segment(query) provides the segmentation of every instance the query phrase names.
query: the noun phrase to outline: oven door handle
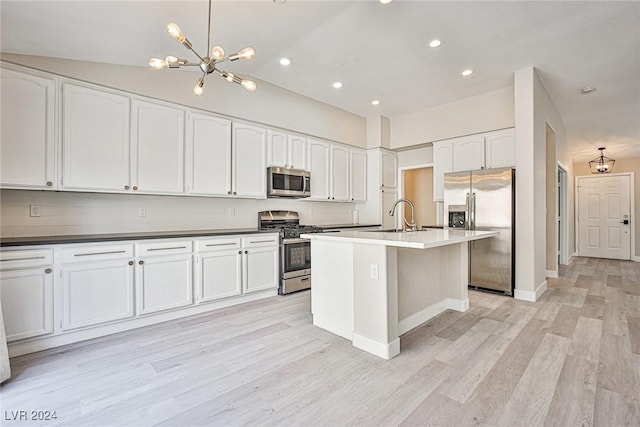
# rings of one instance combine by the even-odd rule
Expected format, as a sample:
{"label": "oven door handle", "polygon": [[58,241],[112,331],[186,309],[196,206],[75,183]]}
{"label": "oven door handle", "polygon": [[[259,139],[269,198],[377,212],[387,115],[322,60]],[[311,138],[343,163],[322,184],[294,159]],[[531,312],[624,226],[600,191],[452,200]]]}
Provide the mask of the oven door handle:
{"label": "oven door handle", "polygon": [[300,243],[307,243],[311,241],[309,239],[299,238],[289,238],[287,239],[283,239],[282,243],[285,245],[287,244]]}

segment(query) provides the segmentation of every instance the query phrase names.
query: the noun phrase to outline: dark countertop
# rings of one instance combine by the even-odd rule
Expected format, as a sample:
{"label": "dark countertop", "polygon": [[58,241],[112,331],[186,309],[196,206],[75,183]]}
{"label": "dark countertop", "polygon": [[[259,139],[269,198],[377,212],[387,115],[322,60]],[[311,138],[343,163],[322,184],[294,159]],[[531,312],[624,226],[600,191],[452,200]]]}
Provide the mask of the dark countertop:
{"label": "dark countertop", "polygon": [[256,228],[243,228],[241,229],[226,229],[192,230],[144,232],[120,233],[98,234],[72,235],[48,236],[14,237],[0,238],[0,247],[39,245],[65,244],[76,243],[103,242],[130,240],[160,239],[169,238],[184,238],[241,234],[247,234],[265,232],[273,233],[273,230],[265,231],[261,231]]}
{"label": "dark countertop", "polygon": [[375,227],[379,227],[382,225],[378,224],[332,224],[328,225],[318,225],[318,227],[324,230],[340,229],[355,228]]}

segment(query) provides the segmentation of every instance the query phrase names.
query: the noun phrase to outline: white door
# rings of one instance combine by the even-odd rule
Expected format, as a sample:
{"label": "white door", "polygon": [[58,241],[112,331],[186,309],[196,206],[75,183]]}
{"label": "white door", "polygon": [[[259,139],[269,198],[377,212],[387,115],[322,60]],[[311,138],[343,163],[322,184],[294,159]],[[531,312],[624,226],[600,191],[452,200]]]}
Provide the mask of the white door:
{"label": "white door", "polygon": [[486,166],[487,169],[494,168],[511,167],[515,167],[515,130],[513,128],[485,134]]}
{"label": "white door", "polygon": [[309,155],[308,164],[311,174],[310,199],[319,200],[329,200],[329,145],[325,143],[311,140],[309,144]]}
{"label": "white door", "polygon": [[447,173],[452,172],[453,168],[453,156],[452,145],[450,141],[445,141],[441,142],[433,142],[433,201],[440,201],[444,200],[444,174]]}
{"label": "white door", "polygon": [[71,264],[65,264],[63,268],[64,307],[63,312],[63,329],[67,330],[77,328],[97,325],[113,321],[134,317],[134,288],[133,261],[125,259],[119,260],[82,262]]}
{"label": "white door", "polygon": [[360,202],[366,202],[367,196],[366,192],[367,168],[366,151],[362,150],[352,149],[350,151],[351,175],[351,201]]}
{"label": "white door", "polygon": [[139,192],[165,194],[179,194],[183,193],[184,135],[184,111],[155,103],[133,100],[132,107],[131,140],[132,144],[132,183],[131,190]]}
{"label": "white door", "polygon": [[204,302],[233,296],[240,295],[242,291],[242,251],[238,250],[223,251],[206,253],[200,255],[198,261],[198,265],[200,284],[200,302]]}
{"label": "white door", "polygon": [[8,342],[53,333],[53,280],[52,267],[41,267],[21,270],[6,271],[0,272],[0,298],[4,320],[4,326]]}
{"label": "white door", "polygon": [[268,166],[288,167],[288,135],[283,132],[268,130],[267,133],[267,162]]}
{"label": "white door", "polygon": [[187,131],[187,159],[186,163],[187,177],[187,192],[196,195],[212,195],[216,196],[231,195],[231,121],[209,115],[190,112],[186,115],[188,120]]}
{"label": "white door", "polygon": [[397,154],[382,150],[382,188],[397,188]]}
{"label": "white door", "polygon": [[295,169],[304,170],[308,170],[306,159],[307,161],[307,150],[308,142],[307,138],[302,137],[293,135],[289,135],[288,139],[289,153],[289,167]]}
{"label": "white door", "polygon": [[233,123],[233,176],[232,183],[234,196],[240,196],[256,198],[266,198],[266,131],[264,128],[238,123]]}
{"label": "white door", "polygon": [[243,270],[244,282],[244,293],[249,293],[262,290],[270,289],[274,289],[278,287],[278,251],[278,247],[266,247],[264,248],[252,248],[244,250]]}
{"label": "white door", "polygon": [[137,261],[136,284],[138,291],[138,314],[146,314],[186,306],[192,304],[192,282],[191,278],[192,266],[192,254],[181,254],[161,257],[149,257]]}
{"label": "white door", "polygon": [[130,146],[129,142],[130,106],[129,97],[69,84],[63,85],[64,93],[63,124],[63,188],[79,190],[116,192],[129,191],[130,185]]}
{"label": "white door", "polygon": [[349,189],[350,181],[349,149],[341,146],[331,145],[331,200],[340,201],[346,201],[350,200]]}
{"label": "white door", "polygon": [[578,251],[580,256],[603,258],[622,259],[626,260],[630,259],[631,250],[630,175],[621,174],[587,177],[577,177],[579,206],[578,211],[579,245]]}
{"label": "white door", "polygon": [[22,188],[55,189],[56,185],[55,178],[55,84],[54,80],[2,68],[0,88],[1,116],[0,159],[0,186],[7,188]]}

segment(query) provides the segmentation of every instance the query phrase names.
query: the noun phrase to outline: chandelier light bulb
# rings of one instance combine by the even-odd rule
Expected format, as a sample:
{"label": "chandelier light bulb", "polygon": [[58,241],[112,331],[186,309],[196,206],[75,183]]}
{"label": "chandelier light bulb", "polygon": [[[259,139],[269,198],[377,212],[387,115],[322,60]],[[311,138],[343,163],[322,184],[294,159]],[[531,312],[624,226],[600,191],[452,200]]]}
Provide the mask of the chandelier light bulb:
{"label": "chandelier light bulb", "polygon": [[223,48],[219,46],[216,46],[212,48],[211,54],[211,58],[215,60],[219,60],[219,59],[223,58],[225,53]]}
{"label": "chandelier light bulb", "polygon": [[186,39],[185,35],[183,33],[177,24],[173,23],[169,23],[166,28],[170,36],[181,43],[183,43]]}
{"label": "chandelier light bulb", "polygon": [[235,77],[233,73],[227,73],[224,77],[228,82],[233,83]]}
{"label": "chandelier light bulb", "polygon": [[257,86],[255,82],[251,80],[245,79],[243,79],[241,83],[242,87],[251,92],[255,91],[257,88]]}
{"label": "chandelier light bulb", "polygon": [[252,47],[247,47],[232,55],[229,59],[233,61],[236,60],[240,59],[244,60],[253,59],[255,56],[255,49]]}
{"label": "chandelier light bulb", "polygon": [[169,67],[167,60],[159,58],[150,58],[148,62],[148,65],[155,70],[160,70],[165,69]]}
{"label": "chandelier light bulb", "polygon": [[196,96],[202,96],[204,92],[203,88],[204,82],[203,78],[199,79],[196,85],[194,86],[193,91]]}

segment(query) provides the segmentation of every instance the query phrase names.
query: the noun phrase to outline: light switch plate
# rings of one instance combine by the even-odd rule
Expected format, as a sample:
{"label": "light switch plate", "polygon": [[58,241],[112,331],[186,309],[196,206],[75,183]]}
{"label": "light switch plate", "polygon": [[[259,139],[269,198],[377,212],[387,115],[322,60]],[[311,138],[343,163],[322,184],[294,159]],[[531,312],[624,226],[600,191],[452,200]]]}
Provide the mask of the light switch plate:
{"label": "light switch plate", "polygon": [[139,207],[138,214],[139,217],[146,217],[147,213],[146,206],[142,206],[144,207]]}
{"label": "light switch plate", "polygon": [[370,275],[371,279],[378,279],[379,277],[379,268],[377,264],[370,264]]}

